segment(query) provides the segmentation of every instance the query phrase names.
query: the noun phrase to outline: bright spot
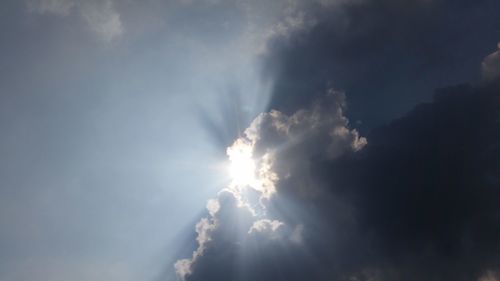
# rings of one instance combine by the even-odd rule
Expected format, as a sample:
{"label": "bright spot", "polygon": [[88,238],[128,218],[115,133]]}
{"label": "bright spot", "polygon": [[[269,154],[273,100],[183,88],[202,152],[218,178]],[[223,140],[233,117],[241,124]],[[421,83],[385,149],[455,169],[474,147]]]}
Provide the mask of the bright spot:
{"label": "bright spot", "polygon": [[227,153],[229,157],[230,162],[229,167],[229,174],[231,178],[233,184],[240,187],[251,186],[255,186],[258,181],[256,178],[256,166],[255,162],[252,157],[252,146],[240,140],[237,140],[232,146],[227,149]]}

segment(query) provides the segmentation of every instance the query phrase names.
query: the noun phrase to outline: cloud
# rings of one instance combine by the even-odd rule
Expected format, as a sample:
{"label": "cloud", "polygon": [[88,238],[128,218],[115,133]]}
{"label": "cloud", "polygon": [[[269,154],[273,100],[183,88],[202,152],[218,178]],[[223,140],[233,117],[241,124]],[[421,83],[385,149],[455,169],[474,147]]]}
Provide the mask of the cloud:
{"label": "cloud", "polygon": [[70,12],[77,2],[73,0],[33,0],[27,2],[29,11],[42,14],[49,13],[65,16],[69,15]]}
{"label": "cloud", "polygon": [[[494,27],[499,25],[500,11],[495,1],[487,0],[471,2],[462,0],[454,1],[447,0],[441,1],[411,0],[407,1],[375,0],[357,1],[322,1],[301,5],[296,13],[304,16],[306,22],[315,22],[306,28],[292,30],[285,36],[276,35],[267,41],[267,53],[263,59],[264,65],[263,70],[265,77],[272,77],[274,83],[270,107],[289,114],[318,98],[327,83],[347,93],[349,104],[349,118],[355,122],[360,121],[358,128],[364,132],[402,115],[417,103],[432,99],[433,89],[463,82],[478,77],[477,67],[488,50],[485,46],[492,46],[498,42],[498,30]],[[469,38],[462,35],[469,34]]]}
{"label": "cloud", "polygon": [[487,80],[488,81],[494,80],[500,78],[500,42],[498,45],[498,50],[494,52],[486,57],[485,58],[482,63],[482,73],[483,79]]}
{"label": "cloud", "polygon": [[[218,253],[227,243],[231,247],[241,242],[239,238],[244,237],[244,233],[248,232],[251,225],[251,219],[254,215],[246,205],[242,205],[240,195],[233,190],[225,189],[218,194],[217,199],[211,199],[207,205],[210,216],[207,218],[202,218],[196,225],[197,241],[198,247],[193,253],[191,258],[178,260],[174,265],[177,274],[181,279],[185,279],[193,274],[193,270],[199,267],[200,259],[202,263],[205,253],[216,250]],[[218,257],[212,253],[211,257],[217,259]],[[213,206],[217,206],[215,210]]]}
{"label": "cloud", "polygon": [[487,271],[484,275],[479,278],[478,281],[497,281],[498,279],[498,274],[492,271]]}
{"label": "cloud", "polygon": [[290,115],[275,110],[259,115],[234,145],[241,145],[241,141],[252,148],[252,155],[256,160],[265,155],[270,158],[270,169],[275,175],[273,193],[268,197],[261,196],[266,193],[258,188],[225,189],[208,206],[210,217],[199,222],[205,227],[197,226],[198,249],[191,259],[177,261],[177,273],[185,280],[384,280],[494,280],[500,259],[500,209],[497,203],[500,198],[500,171],[498,167],[500,135],[498,124],[500,113],[499,84],[491,83],[476,86],[462,85],[437,90],[433,102],[419,105],[403,117],[372,131],[367,141],[349,128],[343,110],[344,94],[330,90],[325,98]]}
{"label": "cloud", "polygon": [[113,0],[93,1],[59,0],[31,0],[27,2],[29,11],[33,13],[44,14],[53,14],[64,17],[67,17],[71,15],[72,11],[76,11],[83,20],[88,28],[95,34],[104,41],[109,42],[121,36],[124,32],[124,28],[119,14],[114,7]]}
{"label": "cloud", "polygon": [[[499,208],[494,202],[500,198],[498,175],[500,171],[498,167],[500,135],[498,123],[500,114],[499,84],[474,86],[464,85],[437,90],[434,102],[419,105],[407,115],[373,131],[368,137],[370,143],[354,157],[348,155],[328,165],[319,165],[323,179],[330,184],[331,191],[341,197],[353,207],[359,234],[369,234],[370,245],[367,246],[372,256],[363,267],[375,268],[383,280],[474,280],[499,261],[498,249],[500,233]],[[355,243],[352,239],[348,244]]]}
{"label": "cloud", "polygon": [[[208,217],[203,219],[196,225],[197,241],[198,246],[191,258],[178,260],[174,266],[179,277],[183,279],[192,280],[218,273],[212,271],[213,260],[224,264],[227,258],[245,252],[244,248],[251,244],[255,244],[259,247],[266,243],[271,243],[270,247],[282,247],[286,244],[299,245],[303,240],[304,225],[299,221],[295,222],[289,221],[285,223],[277,218],[282,215],[273,211],[274,198],[284,193],[294,193],[293,188],[305,193],[312,193],[311,186],[293,185],[289,181],[308,180],[308,174],[300,172],[313,156],[328,159],[333,159],[348,151],[358,151],[367,143],[365,138],[359,137],[356,131],[348,129],[348,120],[343,116],[344,102],[344,94],[330,89],[324,98],[318,101],[309,108],[300,110],[289,116],[275,110],[260,114],[245,131],[243,136],[238,139],[228,148],[227,153],[232,163],[250,160],[255,162],[254,175],[244,177],[247,181],[233,180],[218,196],[207,203]],[[281,182],[288,182],[286,186]],[[243,167],[249,168],[248,164]]]}
{"label": "cloud", "polygon": [[267,235],[275,239],[279,237],[279,236],[275,234],[281,231],[280,230],[284,227],[284,223],[280,221],[276,220],[262,219],[254,222],[250,228],[250,229],[247,234],[263,233],[267,233]]}
{"label": "cloud", "polygon": [[124,30],[122,22],[120,18],[120,14],[114,9],[112,0],[108,0],[104,1],[97,2],[90,4],[86,4],[82,5],[81,10],[81,14],[83,18],[86,22],[90,29],[94,32],[104,40],[108,42],[118,37],[123,34]]}
{"label": "cloud", "polygon": [[[302,32],[306,32],[315,26],[316,20],[313,16],[309,15],[306,11],[296,4],[287,6],[281,19],[266,29],[265,37],[264,35],[262,41],[264,42],[271,40],[269,39],[276,40],[278,39],[287,42],[292,39],[292,36]],[[260,47],[260,52],[265,53],[269,51],[265,45]]]}

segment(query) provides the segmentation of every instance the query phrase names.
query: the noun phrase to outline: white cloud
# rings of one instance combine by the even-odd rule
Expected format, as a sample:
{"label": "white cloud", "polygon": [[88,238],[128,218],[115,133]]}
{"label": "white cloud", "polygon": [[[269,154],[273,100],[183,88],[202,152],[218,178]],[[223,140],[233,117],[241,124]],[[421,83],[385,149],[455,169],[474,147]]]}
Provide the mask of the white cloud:
{"label": "white cloud", "polygon": [[201,256],[202,256],[206,248],[206,244],[212,240],[211,233],[213,231],[217,228],[216,223],[213,217],[209,218],[202,218],[196,225],[197,238],[196,239],[198,243],[198,247],[193,253],[191,259],[182,259],[175,262],[174,267],[176,272],[178,276],[184,280],[186,277],[192,273],[192,267],[194,262]]}
{"label": "white cloud", "polygon": [[82,17],[86,22],[90,29],[94,32],[104,40],[106,41],[110,41],[122,35],[124,31],[122,22],[120,18],[120,14],[114,9],[112,1],[108,0],[107,1],[93,2],[86,2],[82,5],[80,10]]}
{"label": "white cloud", "polygon": [[28,8],[30,12],[42,14],[48,13],[55,14],[63,16],[67,16],[75,5],[76,4],[75,0],[32,0],[27,2]]}
{"label": "white cloud", "polygon": [[270,233],[274,233],[284,226],[284,223],[280,221],[276,220],[264,219],[259,220],[255,221],[248,232],[250,234],[257,232],[262,233],[266,233],[266,232]]}
{"label": "white cloud", "polygon": [[210,199],[209,201],[208,199],[207,205],[206,207],[209,212],[209,213],[211,216],[215,216],[215,214],[219,211],[220,207],[220,206],[219,202],[215,199]]}
{"label": "white cloud", "polygon": [[192,273],[191,267],[192,263],[192,259],[183,259],[176,261],[174,265],[175,270],[178,276],[183,280]]}
{"label": "white cloud", "polygon": [[64,17],[69,17],[74,10],[80,17],[88,28],[95,34],[104,41],[109,42],[121,36],[124,32],[124,27],[120,15],[114,7],[113,1],[111,0],[95,1],[97,0],[87,1],[65,0],[29,0],[27,3],[29,12],[40,14],[52,14]]}

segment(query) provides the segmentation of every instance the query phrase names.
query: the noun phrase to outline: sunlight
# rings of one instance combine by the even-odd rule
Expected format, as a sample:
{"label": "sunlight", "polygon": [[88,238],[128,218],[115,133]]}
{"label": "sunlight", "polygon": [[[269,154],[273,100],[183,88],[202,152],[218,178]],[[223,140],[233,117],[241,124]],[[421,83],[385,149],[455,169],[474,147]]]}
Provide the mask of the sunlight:
{"label": "sunlight", "polygon": [[228,148],[227,153],[229,157],[230,162],[229,167],[229,174],[231,178],[232,184],[240,187],[249,186],[255,186],[258,181],[256,177],[256,165],[254,160],[252,157],[252,147],[248,144],[242,141],[237,141],[234,145]]}

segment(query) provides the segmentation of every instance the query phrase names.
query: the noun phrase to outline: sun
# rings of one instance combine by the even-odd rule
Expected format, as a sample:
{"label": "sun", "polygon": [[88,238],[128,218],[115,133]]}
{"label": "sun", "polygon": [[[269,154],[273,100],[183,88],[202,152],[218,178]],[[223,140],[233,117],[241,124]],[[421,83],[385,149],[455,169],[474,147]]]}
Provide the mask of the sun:
{"label": "sun", "polygon": [[238,156],[233,158],[230,164],[229,169],[229,173],[231,178],[234,183],[241,186],[252,185],[255,179],[255,165],[254,161],[250,158],[248,158],[241,154],[242,157]]}
{"label": "sun", "polygon": [[242,141],[236,141],[232,146],[227,149],[227,153],[230,161],[228,169],[232,184],[241,187],[250,186],[254,186],[258,181],[256,177],[256,165],[254,160],[252,156],[252,147],[248,144]]}

